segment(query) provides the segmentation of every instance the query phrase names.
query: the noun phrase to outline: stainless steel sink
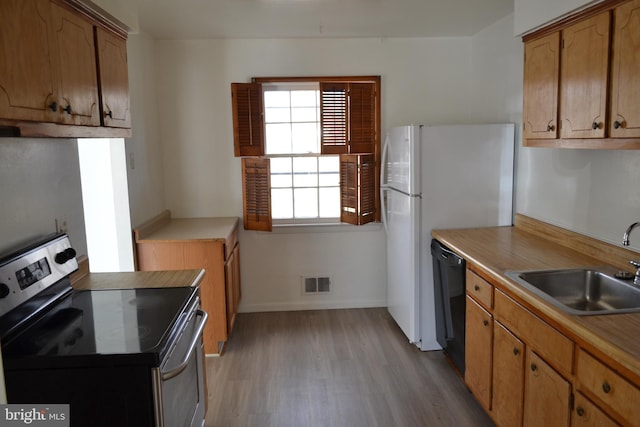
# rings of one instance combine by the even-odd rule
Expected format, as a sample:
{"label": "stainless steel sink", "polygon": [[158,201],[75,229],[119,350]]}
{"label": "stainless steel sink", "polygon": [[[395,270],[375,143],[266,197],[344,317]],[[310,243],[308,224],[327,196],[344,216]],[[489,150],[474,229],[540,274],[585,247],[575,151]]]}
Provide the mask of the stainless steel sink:
{"label": "stainless steel sink", "polygon": [[550,303],[571,314],[578,315],[595,315],[636,312],[640,312],[640,288],[635,287],[631,280],[622,280],[615,277],[616,270],[606,267],[594,267],[592,268],[582,268],[555,270],[511,271],[506,273],[507,276]]}

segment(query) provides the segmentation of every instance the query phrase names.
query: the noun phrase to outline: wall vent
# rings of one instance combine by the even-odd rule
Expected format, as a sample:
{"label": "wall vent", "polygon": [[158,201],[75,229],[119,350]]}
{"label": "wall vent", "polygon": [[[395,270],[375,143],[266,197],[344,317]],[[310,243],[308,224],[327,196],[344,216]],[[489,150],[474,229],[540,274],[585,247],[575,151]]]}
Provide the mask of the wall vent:
{"label": "wall vent", "polygon": [[330,293],[331,283],[330,277],[303,277],[302,280],[303,294],[325,294]]}

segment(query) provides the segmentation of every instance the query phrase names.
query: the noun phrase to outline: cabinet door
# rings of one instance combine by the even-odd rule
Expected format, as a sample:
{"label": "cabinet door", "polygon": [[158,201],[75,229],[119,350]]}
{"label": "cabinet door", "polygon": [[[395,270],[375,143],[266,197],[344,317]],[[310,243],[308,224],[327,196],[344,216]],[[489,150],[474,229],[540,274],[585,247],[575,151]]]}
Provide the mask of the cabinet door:
{"label": "cabinet door", "polygon": [[524,408],[523,427],[530,427],[534,426],[547,427],[552,426],[557,427],[569,426],[570,418],[570,405],[571,385],[542,359],[528,348],[526,354],[525,379]]}
{"label": "cabinet door", "polygon": [[521,425],[523,413],[525,347],[522,342],[497,321],[494,324],[493,363],[493,389],[492,408],[493,418],[497,426],[509,427]]}
{"label": "cabinet door", "polygon": [[611,69],[611,116],[609,128],[609,136],[614,137],[640,137],[640,83],[638,77],[640,73],[640,19],[640,0],[634,0],[615,8],[615,27],[613,31],[613,47]]}
{"label": "cabinet door", "polygon": [[60,113],[58,122],[67,124],[100,126],[98,102],[98,92],[93,25],[82,17],[59,5],[51,3],[53,30],[52,37],[57,55],[59,82],[58,108]]}
{"label": "cabinet door", "polygon": [[560,103],[561,133],[561,138],[603,138],[605,134],[605,126],[608,76],[610,12],[604,12],[589,19],[582,21],[563,30],[563,42],[561,60],[561,99]]}
{"label": "cabinet door", "polygon": [[465,382],[474,395],[485,409],[490,412],[491,406],[492,355],[493,321],[492,316],[471,298],[467,295],[466,300],[466,322],[465,345]]}
{"label": "cabinet door", "polygon": [[101,28],[96,28],[96,38],[98,53],[98,62],[102,109],[102,118],[104,126],[130,128],[131,124],[130,114],[126,40],[106,31]]}
{"label": "cabinet door", "polygon": [[571,427],[615,427],[619,425],[613,421],[600,409],[583,396],[580,392],[575,394],[574,411],[572,415]]}
{"label": "cabinet door", "polygon": [[560,43],[560,33],[556,32],[542,38],[525,43],[524,73],[523,96],[523,138],[548,139],[557,138],[557,115],[559,80]]}
{"label": "cabinet door", "polygon": [[226,262],[225,267],[226,303],[227,301],[227,333],[230,335],[234,325],[238,307],[240,300],[240,278],[239,255],[239,246],[237,243],[234,249],[229,256]]}
{"label": "cabinet door", "polygon": [[3,0],[0,4],[0,62],[0,118],[36,121],[56,121],[58,116],[55,95],[57,88],[57,80],[54,67],[51,62],[50,29],[50,15],[49,0]]}

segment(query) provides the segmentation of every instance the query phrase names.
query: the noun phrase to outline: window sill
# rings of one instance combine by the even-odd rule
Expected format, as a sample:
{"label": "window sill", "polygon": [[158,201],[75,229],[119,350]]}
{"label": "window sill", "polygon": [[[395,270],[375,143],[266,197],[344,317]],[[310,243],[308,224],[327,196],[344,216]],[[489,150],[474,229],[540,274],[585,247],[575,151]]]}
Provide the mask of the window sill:
{"label": "window sill", "polygon": [[357,226],[344,223],[320,223],[298,224],[273,224],[273,233],[281,234],[294,233],[311,233],[352,232],[368,232],[381,230],[383,226],[381,222],[373,222],[363,225]]}

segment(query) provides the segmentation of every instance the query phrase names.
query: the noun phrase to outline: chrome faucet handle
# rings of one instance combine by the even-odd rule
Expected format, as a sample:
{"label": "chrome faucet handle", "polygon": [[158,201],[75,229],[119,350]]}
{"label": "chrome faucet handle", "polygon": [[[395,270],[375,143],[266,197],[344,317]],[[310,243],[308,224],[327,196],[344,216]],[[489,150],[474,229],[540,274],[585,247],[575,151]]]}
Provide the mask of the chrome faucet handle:
{"label": "chrome faucet handle", "polygon": [[629,246],[630,243],[629,238],[631,231],[640,224],[640,222],[634,222],[627,228],[623,236],[622,245],[625,246]]}
{"label": "chrome faucet handle", "polygon": [[636,268],[636,271],[633,284],[640,287],[640,261],[639,261],[632,260],[628,262]]}

